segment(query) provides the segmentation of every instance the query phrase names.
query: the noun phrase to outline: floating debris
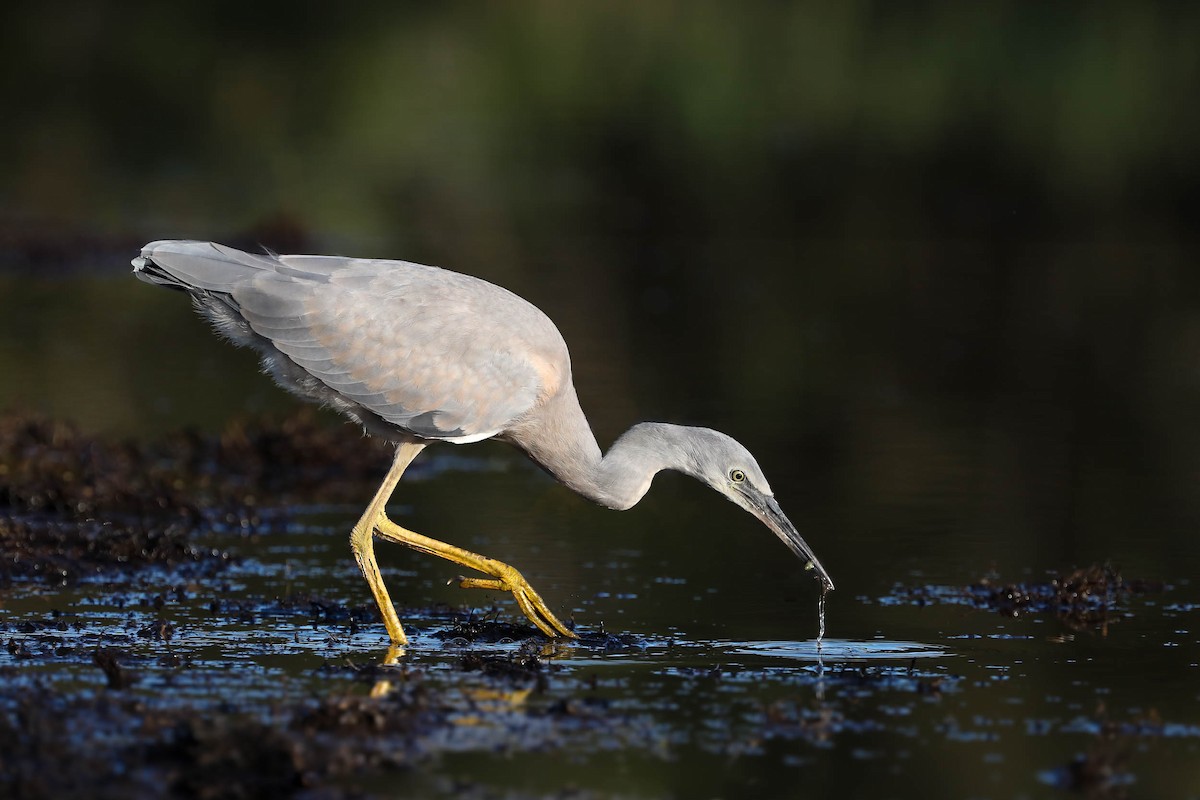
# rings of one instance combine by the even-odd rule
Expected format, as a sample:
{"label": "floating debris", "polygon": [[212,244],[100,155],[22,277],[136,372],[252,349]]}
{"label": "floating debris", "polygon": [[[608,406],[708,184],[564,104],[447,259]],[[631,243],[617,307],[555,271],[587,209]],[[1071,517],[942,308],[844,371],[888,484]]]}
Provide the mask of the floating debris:
{"label": "floating debris", "polygon": [[1163,584],[1154,581],[1125,579],[1107,563],[1094,565],[1055,575],[1043,583],[1004,583],[988,577],[966,587],[932,586],[895,586],[890,594],[880,599],[883,604],[907,604],[911,605],[948,604],[966,605],[991,610],[1004,616],[1015,617],[1031,613],[1052,613],[1073,630],[1103,628],[1120,618],[1113,612],[1131,596],[1163,591]]}
{"label": "floating debris", "polygon": [[127,688],[135,682],[133,676],[118,663],[118,657],[124,654],[112,648],[97,648],[93,654],[93,662],[105,673],[108,689],[119,690]]}

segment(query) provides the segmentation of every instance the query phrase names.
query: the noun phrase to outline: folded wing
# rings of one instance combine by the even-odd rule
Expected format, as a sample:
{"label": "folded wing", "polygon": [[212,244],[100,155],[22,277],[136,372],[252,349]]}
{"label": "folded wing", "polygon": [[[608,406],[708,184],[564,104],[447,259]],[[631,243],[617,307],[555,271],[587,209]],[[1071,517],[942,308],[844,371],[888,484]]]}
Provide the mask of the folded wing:
{"label": "folded wing", "polygon": [[259,256],[209,243],[161,242],[146,246],[138,276],[156,283],[177,283],[197,296],[219,299],[243,320],[266,347],[273,348],[340,397],[417,436],[461,442],[476,441],[499,433],[557,390],[569,373],[569,361],[559,331],[537,308],[504,289],[472,277],[407,262],[316,256]]}

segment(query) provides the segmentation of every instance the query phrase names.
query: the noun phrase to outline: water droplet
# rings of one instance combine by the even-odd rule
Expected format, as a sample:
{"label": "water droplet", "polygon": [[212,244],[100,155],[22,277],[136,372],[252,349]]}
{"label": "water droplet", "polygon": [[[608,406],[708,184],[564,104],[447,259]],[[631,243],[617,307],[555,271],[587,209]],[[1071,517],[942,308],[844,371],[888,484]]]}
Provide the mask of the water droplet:
{"label": "water droplet", "polygon": [[817,646],[819,650],[825,634],[825,599],[827,592],[823,590],[819,598],[818,609],[818,615],[819,627],[817,641]]}

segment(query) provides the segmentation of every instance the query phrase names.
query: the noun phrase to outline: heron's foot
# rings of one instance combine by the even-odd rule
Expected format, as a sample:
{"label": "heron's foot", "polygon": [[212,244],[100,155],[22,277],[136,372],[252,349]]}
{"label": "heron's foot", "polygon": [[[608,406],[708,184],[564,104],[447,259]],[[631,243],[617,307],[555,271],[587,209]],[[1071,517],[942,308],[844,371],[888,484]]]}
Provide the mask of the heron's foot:
{"label": "heron's foot", "polygon": [[[460,586],[467,588],[481,588],[512,593],[522,611],[537,628],[551,638],[563,637],[574,639],[579,638],[558,619],[519,571],[504,563],[408,530],[389,520],[380,510],[374,518],[373,528],[382,537],[428,554],[440,557],[491,576],[490,578],[459,578]],[[403,640],[397,641],[394,635],[392,640],[397,644],[404,644]]]}
{"label": "heron's foot", "polygon": [[459,587],[464,588],[477,588],[512,593],[520,609],[531,622],[546,635],[552,638],[563,637],[577,640],[578,636],[558,619],[519,571],[508,565],[492,561],[497,578],[479,578],[459,577]]}

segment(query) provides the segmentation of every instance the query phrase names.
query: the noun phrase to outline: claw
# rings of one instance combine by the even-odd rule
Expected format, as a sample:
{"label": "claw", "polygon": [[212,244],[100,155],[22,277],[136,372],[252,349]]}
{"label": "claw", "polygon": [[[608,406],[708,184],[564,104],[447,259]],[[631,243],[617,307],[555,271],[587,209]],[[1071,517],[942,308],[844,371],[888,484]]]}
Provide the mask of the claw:
{"label": "claw", "polygon": [[[384,538],[403,544],[416,550],[440,557],[491,576],[487,578],[471,578],[460,576],[458,580],[461,588],[478,588],[512,593],[522,612],[541,631],[549,637],[577,639],[577,635],[560,622],[517,569],[502,562],[476,554],[403,528],[388,519],[381,509],[371,508],[364,520],[371,518],[374,531]],[[395,644],[404,644],[403,635],[396,620],[396,633],[389,629]],[[383,489],[391,490],[386,482],[379,496],[385,496]],[[380,601],[381,610],[391,604]],[[382,593],[381,578],[377,583]]]}
{"label": "claw", "polygon": [[522,613],[543,633],[551,638],[563,637],[577,640],[577,635],[563,624],[549,609],[542,599],[515,569],[509,568],[513,570],[510,578],[474,578],[459,576],[458,580],[460,588],[475,588],[512,593]]}

